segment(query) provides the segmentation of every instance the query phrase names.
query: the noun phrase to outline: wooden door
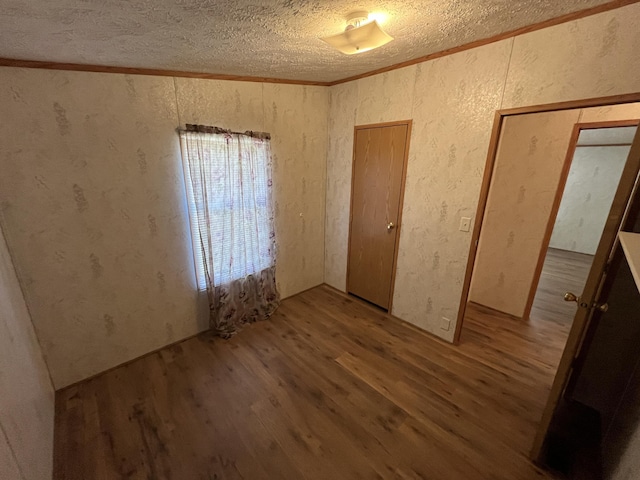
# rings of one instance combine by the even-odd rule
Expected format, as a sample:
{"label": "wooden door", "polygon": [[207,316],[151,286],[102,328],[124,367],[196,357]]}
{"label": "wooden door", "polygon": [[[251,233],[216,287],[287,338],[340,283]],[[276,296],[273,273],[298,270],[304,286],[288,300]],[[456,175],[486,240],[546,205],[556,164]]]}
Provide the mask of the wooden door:
{"label": "wooden door", "polygon": [[350,226],[348,267],[347,274],[347,291],[385,309],[389,309],[391,305],[399,232],[408,147],[411,122],[357,127],[355,131]]}
{"label": "wooden door", "polygon": [[640,207],[640,195],[637,190],[637,181],[640,168],[640,128],[637,132],[614,199],[584,290],[577,300],[578,307],[567,341],[536,436],[531,455],[534,460],[542,460],[547,435],[557,408],[574,373],[574,369],[584,354],[585,338],[589,334],[602,313],[598,307],[607,301],[610,288],[608,284],[614,280],[610,275],[607,279],[607,273],[620,247],[618,235],[621,230],[632,230]]}

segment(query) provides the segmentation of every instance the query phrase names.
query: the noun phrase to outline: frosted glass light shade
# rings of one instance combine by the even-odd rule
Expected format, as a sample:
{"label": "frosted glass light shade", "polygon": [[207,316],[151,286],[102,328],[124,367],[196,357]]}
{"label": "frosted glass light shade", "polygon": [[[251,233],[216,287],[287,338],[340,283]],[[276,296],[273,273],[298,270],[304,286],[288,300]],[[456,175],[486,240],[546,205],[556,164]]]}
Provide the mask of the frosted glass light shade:
{"label": "frosted glass light shade", "polygon": [[347,54],[354,54],[361,53],[383,46],[394,39],[383,31],[375,20],[360,26],[349,29],[342,33],[321,39],[341,52]]}

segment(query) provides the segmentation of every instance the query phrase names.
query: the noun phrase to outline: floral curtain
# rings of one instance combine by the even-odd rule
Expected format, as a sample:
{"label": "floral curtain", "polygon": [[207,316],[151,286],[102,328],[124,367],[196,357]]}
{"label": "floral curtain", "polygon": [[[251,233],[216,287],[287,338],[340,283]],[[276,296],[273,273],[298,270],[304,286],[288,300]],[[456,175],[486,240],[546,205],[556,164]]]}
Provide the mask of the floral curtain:
{"label": "floral curtain", "polygon": [[276,287],[275,270],[276,262],[274,220],[272,198],[272,162],[269,137],[265,134],[233,133],[216,128],[187,125],[187,130],[180,133],[195,254],[200,287],[206,289],[209,299],[211,328],[220,336],[228,337],[236,333],[241,325],[268,318],[278,306],[280,298]]}

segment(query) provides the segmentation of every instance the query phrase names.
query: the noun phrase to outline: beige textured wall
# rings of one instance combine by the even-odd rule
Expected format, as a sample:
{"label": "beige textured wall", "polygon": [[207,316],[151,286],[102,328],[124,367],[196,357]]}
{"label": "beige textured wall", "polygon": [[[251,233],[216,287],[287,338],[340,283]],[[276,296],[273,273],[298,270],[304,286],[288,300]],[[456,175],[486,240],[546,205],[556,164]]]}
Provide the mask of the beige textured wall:
{"label": "beige textured wall", "polygon": [[[457,230],[460,216],[474,217],[495,110],[500,109],[640,91],[640,33],[636,26],[640,18],[640,5],[636,4],[410,67],[331,87],[326,220],[325,281],[344,291],[345,285],[353,126],[361,123],[414,118],[414,125],[408,170],[393,310],[394,314],[448,340],[453,336],[471,235]],[[440,320],[443,315],[452,320],[450,331],[440,330]]]}
{"label": "beige textured wall", "polygon": [[616,105],[583,109],[581,113],[580,120],[581,123],[603,122],[616,121],[622,119],[640,119],[640,103],[627,103],[629,104]]}
{"label": "beige textured wall", "polygon": [[494,112],[501,108],[640,91],[640,36],[636,28],[640,15],[638,4],[425,63],[330,88],[291,86],[84,73],[54,72],[2,68],[0,99],[7,119],[0,128],[3,150],[0,159],[0,215],[56,387],[60,387],[194,333],[207,326],[196,319],[196,294],[175,128],[180,122],[199,121],[244,129],[270,130],[274,137],[275,172],[278,183],[277,219],[280,259],[277,275],[284,297],[323,281],[344,290],[345,282],[353,125],[410,118],[415,121],[410,155],[393,314],[451,340],[455,325],[447,332],[439,329],[441,316],[456,317],[471,234],[457,231],[459,216],[474,216]]}
{"label": "beige textured wall", "polygon": [[578,121],[581,110],[571,110],[507,117],[504,121],[475,262],[469,300],[518,317],[523,316],[555,196],[559,185],[562,170],[574,126]]}
{"label": "beige textured wall", "polygon": [[0,440],[0,478],[14,480],[22,480],[22,475],[20,471],[16,460],[6,438],[2,437]]}
{"label": "beige textured wall", "polygon": [[640,33],[636,27],[640,13],[640,5],[630,5],[625,7],[516,37],[509,66],[509,72],[505,86],[502,108],[536,105],[636,92],[640,91],[638,72],[640,61]]}
{"label": "beige textured wall", "polygon": [[580,113],[580,123],[605,122],[614,122],[618,120],[640,120],[640,103],[626,103],[621,105],[610,105],[606,107],[595,107],[583,109]]}
{"label": "beige textured wall", "polygon": [[8,480],[38,480],[51,478],[53,457],[54,400],[53,389],[31,321],[2,232],[0,230],[0,478]]}
{"label": "beige textured wall", "polygon": [[182,123],[199,121],[242,130],[267,130],[273,134],[274,180],[277,185],[276,225],[280,258],[277,275],[283,297],[323,282],[324,200],[328,91],[321,87],[280,87],[250,83],[2,68],[0,79],[0,101],[7,119],[0,128],[3,154],[0,158],[0,217],[56,389],[206,329],[206,320],[197,314],[197,296],[178,138],[175,129]]}
{"label": "beige textured wall", "polygon": [[600,240],[623,169],[631,147],[623,146],[607,146],[605,147],[577,147],[572,162],[550,241],[549,246],[553,248],[594,255]]}
{"label": "beige textured wall", "polygon": [[326,168],[328,91],[322,87],[298,86],[176,78],[176,85],[180,124],[193,123],[220,125],[241,131],[250,130],[271,132],[275,191],[275,211],[278,254],[277,261],[277,281],[282,296],[287,297],[322,283],[324,274],[324,240],[325,172]]}
{"label": "beige textured wall", "polygon": [[353,154],[354,128],[358,106],[358,81],[330,87],[328,138],[326,200],[325,253],[324,282],[342,291],[346,291],[347,248],[348,240],[352,167],[351,163]]}

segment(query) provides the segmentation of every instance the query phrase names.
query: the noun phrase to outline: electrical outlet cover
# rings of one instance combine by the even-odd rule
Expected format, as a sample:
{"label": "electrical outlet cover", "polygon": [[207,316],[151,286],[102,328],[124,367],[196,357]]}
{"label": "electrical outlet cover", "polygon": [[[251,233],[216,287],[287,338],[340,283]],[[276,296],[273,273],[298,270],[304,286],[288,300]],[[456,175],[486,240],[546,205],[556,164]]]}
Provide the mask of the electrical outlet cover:
{"label": "electrical outlet cover", "polygon": [[450,320],[445,317],[442,317],[441,322],[441,329],[447,331],[449,331],[450,327]]}

